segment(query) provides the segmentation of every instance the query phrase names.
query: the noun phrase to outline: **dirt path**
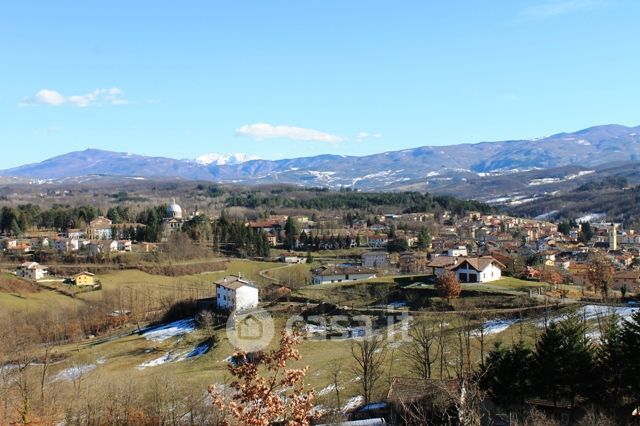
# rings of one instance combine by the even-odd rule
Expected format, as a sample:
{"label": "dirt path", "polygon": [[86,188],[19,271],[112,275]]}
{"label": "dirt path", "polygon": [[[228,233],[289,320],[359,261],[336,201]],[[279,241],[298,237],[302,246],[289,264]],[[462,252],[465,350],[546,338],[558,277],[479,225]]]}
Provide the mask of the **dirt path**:
{"label": "dirt path", "polygon": [[279,280],[268,275],[267,273],[273,271],[288,268],[294,265],[290,264],[285,264],[287,265],[280,266],[259,271],[259,276],[267,280],[277,284],[280,284],[280,280]]}

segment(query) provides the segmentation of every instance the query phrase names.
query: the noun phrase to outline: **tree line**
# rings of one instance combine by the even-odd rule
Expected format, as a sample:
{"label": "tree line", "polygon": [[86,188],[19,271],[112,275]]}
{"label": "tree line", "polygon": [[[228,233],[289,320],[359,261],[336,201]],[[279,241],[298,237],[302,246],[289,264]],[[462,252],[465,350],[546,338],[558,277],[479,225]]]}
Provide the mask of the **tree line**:
{"label": "tree line", "polygon": [[503,408],[519,411],[525,406],[525,401],[530,398],[543,398],[552,402],[554,406],[567,403],[573,407],[586,400],[604,411],[614,415],[628,416],[640,398],[640,311],[636,311],[631,320],[622,321],[615,315],[603,320],[601,325],[602,335],[598,343],[592,341],[588,336],[585,323],[578,315],[571,315],[561,321],[549,324],[534,346],[530,347],[521,340],[509,347],[497,343],[488,355],[480,374],[482,387],[488,391],[493,400]]}
{"label": "tree line", "polygon": [[327,210],[356,209],[365,210],[376,207],[396,207],[405,213],[426,212],[432,212],[438,210],[447,210],[457,214],[463,214],[467,211],[478,211],[484,214],[490,213],[493,209],[488,205],[479,201],[469,200],[462,200],[449,196],[432,195],[428,193],[410,192],[391,193],[347,192],[314,192],[314,196],[310,197],[274,194],[268,194],[257,191],[232,195],[227,198],[226,203],[227,207],[266,208],[292,208],[314,210]]}

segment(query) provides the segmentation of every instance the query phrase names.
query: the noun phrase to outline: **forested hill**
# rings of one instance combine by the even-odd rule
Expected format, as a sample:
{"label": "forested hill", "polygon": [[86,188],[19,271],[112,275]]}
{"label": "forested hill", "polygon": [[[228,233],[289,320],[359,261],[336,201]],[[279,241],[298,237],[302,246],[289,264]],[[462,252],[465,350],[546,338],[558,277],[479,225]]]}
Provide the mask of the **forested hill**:
{"label": "forested hill", "polygon": [[592,217],[600,217],[604,220],[620,222],[629,225],[640,225],[640,186],[629,186],[624,179],[616,179],[605,179],[601,181],[591,181],[567,193],[547,196],[509,209],[510,212],[515,214],[536,217],[544,216],[545,218],[559,220]]}
{"label": "forested hill", "polygon": [[477,211],[488,214],[493,209],[487,204],[473,200],[463,200],[448,196],[434,195],[427,193],[412,192],[384,193],[345,191],[335,192],[324,189],[311,189],[305,190],[295,189],[275,189],[270,191],[251,191],[229,196],[226,201],[227,207],[268,208],[290,208],[310,210],[324,210],[369,209],[378,208],[382,209],[386,208],[398,213],[431,212],[447,210],[457,214],[462,214],[466,211]]}

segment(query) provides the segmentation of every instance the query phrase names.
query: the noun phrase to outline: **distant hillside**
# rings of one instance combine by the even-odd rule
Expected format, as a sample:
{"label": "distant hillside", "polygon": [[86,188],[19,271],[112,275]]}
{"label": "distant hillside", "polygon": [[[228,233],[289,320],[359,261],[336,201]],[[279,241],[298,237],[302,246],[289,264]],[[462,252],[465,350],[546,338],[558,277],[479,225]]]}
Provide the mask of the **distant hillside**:
{"label": "distant hillside", "polygon": [[599,218],[609,221],[614,221],[634,226],[640,225],[640,186],[629,186],[622,188],[618,184],[608,185],[606,181],[586,185],[587,188],[581,187],[563,194],[542,197],[532,202],[509,208],[509,212],[520,215],[557,220],[575,219],[584,220]]}
{"label": "distant hillside", "polygon": [[[471,182],[491,181],[496,193],[503,192],[503,185],[517,186],[518,177],[513,176],[525,171],[538,171],[568,166],[575,167],[577,172],[614,162],[640,161],[640,127],[628,127],[616,125],[593,127],[571,133],[563,133],[536,140],[523,140],[442,146],[427,146],[360,157],[327,155],[271,161],[267,160],[256,160],[224,164],[216,164],[223,161],[194,161],[144,156],[91,149],[62,155],[37,163],[0,171],[0,175],[33,179],[56,179],[92,175],[193,179],[250,184],[285,183],[303,186],[318,186],[334,188],[346,187],[364,190],[382,190],[387,191],[412,190],[449,193],[451,186]],[[547,181],[541,180],[533,184],[545,185]],[[552,178],[541,173],[539,179]]]}

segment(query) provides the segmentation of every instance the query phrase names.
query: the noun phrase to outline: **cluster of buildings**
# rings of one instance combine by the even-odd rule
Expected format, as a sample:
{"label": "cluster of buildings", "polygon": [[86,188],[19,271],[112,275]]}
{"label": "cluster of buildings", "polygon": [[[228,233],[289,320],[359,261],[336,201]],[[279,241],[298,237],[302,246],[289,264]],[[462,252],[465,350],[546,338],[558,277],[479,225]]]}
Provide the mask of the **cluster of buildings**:
{"label": "cluster of buildings", "polygon": [[[129,229],[145,228],[144,224],[134,223],[130,224],[126,223],[115,224],[108,217],[100,216],[90,221],[84,229],[69,228],[56,235],[27,236],[20,238],[0,237],[0,247],[7,253],[19,256],[39,250],[51,250],[61,254],[68,253],[81,253],[93,256],[115,253],[127,253],[132,251],[133,243],[127,237]],[[182,230],[185,222],[200,214],[197,209],[187,218],[183,217],[182,208],[174,201],[167,208],[165,216],[162,220],[162,239],[166,240],[172,233]],[[151,251],[158,247],[150,244],[145,244],[141,251]]]}

